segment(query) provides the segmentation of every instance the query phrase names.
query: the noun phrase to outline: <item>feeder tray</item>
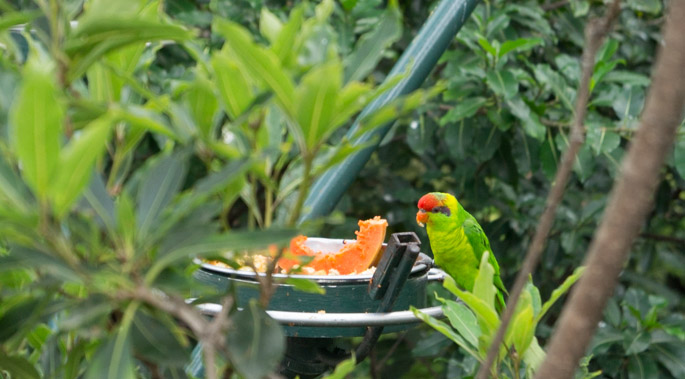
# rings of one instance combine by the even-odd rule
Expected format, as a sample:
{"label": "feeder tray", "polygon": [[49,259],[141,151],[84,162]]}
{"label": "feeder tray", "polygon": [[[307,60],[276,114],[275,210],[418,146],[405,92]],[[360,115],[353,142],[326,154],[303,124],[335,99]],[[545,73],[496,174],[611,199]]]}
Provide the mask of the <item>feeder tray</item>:
{"label": "feeder tray", "polygon": [[[430,275],[432,260],[426,256],[418,253],[418,237],[413,233],[395,233],[390,238],[398,238],[400,249],[413,245],[416,250],[413,257],[406,258],[404,278],[393,278],[393,272],[402,259],[394,262],[389,258],[401,258],[403,254],[397,254],[396,247],[391,247],[393,254],[384,254],[389,245],[383,245],[384,252],[375,274],[341,275],[300,275],[272,274],[276,281],[290,277],[313,280],[325,290],[325,294],[303,292],[288,284],[278,284],[266,311],[270,316],[283,325],[286,336],[293,337],[326,338],[364,336],[369,326],[385,326],[385,332],[395,332],[405,330],[420,322],[409,309],[410,305],[422,309],[426,304],[426,285],[430,279],[439,281],[440,275]],[[234,288],[237,308],[245,308],[251,299],[260,297],[259,285],[256,276],[265,274],[232,269],[200,262],[202,268],[195,273],[195,279],[224,291]],[[338,239],[308,238],[307,246],[320,251],[337,251],[344,243],[353,242]],[[219,304],[203,304],[198,307],[207,315],[216,314],[221,309]],[[440,306],[421,310],[435,317],[442,315]],[[386,298],[388,291],[392,291],[392,299]],[[401,242],[399,238],[411,241]]]}

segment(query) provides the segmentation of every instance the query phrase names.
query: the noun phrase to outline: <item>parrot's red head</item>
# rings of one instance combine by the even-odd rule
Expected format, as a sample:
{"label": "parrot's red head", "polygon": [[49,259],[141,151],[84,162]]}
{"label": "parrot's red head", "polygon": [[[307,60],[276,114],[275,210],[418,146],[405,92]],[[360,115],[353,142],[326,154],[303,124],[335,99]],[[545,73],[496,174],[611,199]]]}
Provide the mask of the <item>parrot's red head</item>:
{"label": "parrot's red head", "polygon": [[450,194],[435,192],[433,193],[429,193],[421,197],[418,203],[419,212],[417,212],[416,219],[417,223],[421,226],[426,225],[432,214],[440,214],[449,217],[457,209],[458,205],[456,198]]}

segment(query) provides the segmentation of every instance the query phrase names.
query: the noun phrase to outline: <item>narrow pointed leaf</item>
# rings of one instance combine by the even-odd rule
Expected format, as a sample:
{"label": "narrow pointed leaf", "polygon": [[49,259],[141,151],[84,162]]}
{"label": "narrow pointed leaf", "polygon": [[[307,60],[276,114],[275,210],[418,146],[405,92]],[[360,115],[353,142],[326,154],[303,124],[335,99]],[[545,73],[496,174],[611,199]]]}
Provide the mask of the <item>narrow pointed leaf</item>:
{"label": "narrow pointed leaf", "polygon": [[153,227],[165,208],[179,191],[184,181],[187,165],[179,153],[156,158],[156,159],[146,170],[137,192],[137,204],[136,221],[139,241],[144,239]]}
{"label": "narrow pointed leaf", "polygon": [[242,26],[231,22],[216,19],[212,27],[226,39],[226,43],[225,47],[255,81],[262,83],[265,87],[273,92],[280,105],[287,114],[292,115],[294,107],[293,103],[294,85],[292,81],[282,68],[279,59],[273,52],[255,44],[250,35]]}
{"label": "narrow pointed leaf", "polygon": [[546,313],[557,300],[568,291],[573,284],[581,277],[586,267],[582,266],[576,269],[558,288],[554,290],[547,301],[543,304],[540,312],[536,318],[537,323]]}
{"label": "narrow pointed leaf", "polygon": [[23,82],[17,99],[11,110],[11,118],[16,152],[22,167],[22,174],[29,185],[39,198],[46,198],[51,179],[57,166],[60,149],[60,138],[65,110],[62,102],[61,94],[57,88],[56,79],[49,62],[42,61],[34,55],[30,57],[23,71]]}
{"label": "narrow pointed leaf", "polygon": [[313,69],[304,76],[300,85],[296,91],[296,115],[304,140],[304,144],[310,149],[322,142],[329,135],[335,130],[331,126],[331,121],[336,111],[335,107],[342,80],[342,68],[339,62],[335,61]]}
{"label": "narrow pointed leaf", "polygon": [[95,353],[92,358],[85,373],[85,379],[131,379],[135,378],[135,369],[134,360],[132,355],[130,338],[128,334],[122,335],[123,331],[105,340]]}
{"label": "narrow pointed leaf", "polygon": [[413,306],[410,306],[410,310],[413,312],[416,317],[424,322],[451,340],[463,349],[468,352],[475,357],[479,357],[479,354],[475,351],[473,349],[469,343],[452,329],[449,325],[442,321],[438,320],[433,317],[423,313],[419,310]]}
{"label": "narrow pointed leaf", "polygon": [[483,300],[485,304],[490,305],[492,310],[495,311],[494,302],[496,291],[496,289],[493,283],[494,272],[494,268],[489,264],[488,260],[491,253],[487,251],[485,251],[482,256],[478,273],[474,281],[473,294],[480,299]]}
{"label": "narrow pointed leaf", "polygon": [[475,316],[464,304],[449,300],[444,301],[443,309],[445,314],[454,328],[476,349],[478,345],[478,339],[480,336],[481,332]]}
{"label": "narrow pointed leaf", "polygon": [[233,119],[235,119],[248,109],[255,97],[245,75],[238,67],[234,61],[229,58],[226,54],[218,53],[213,55],[211,62],[214,73],[215,83],[218,88],[221,99],[228,115]]}
{"label": "narrow pointed leaf", "polygon": [[496,312],[493,310],[492,301],[489,305],[483,300],[476,296],[472,293],[460,290],[457,286],[455,281],[450,276],[446,276],[443,285],[444,287],[457,296],[472,310],[477,317],[481,330],[484,335],[489,335],[495,332],[498,327],[500,322]]}
{"label": "narrow pointed leaf", "polygon": [[238,372],[246,378],[261,378],[276,369],[285,351],[285,338],[282,327],[259,306],[256,299],[252,299],[246,308],[233,317],[233,328],[228,332],[226,341],[231,360]]}
{"label": "narrow pointed leaf", "polygon": [[51,187],[51,196],[57,216],[61,218],[78,198],[89,181],[96,161],[104,154],[113,121],[108,117],[94,120],[78,137],[73,138],[60,154],[59,163],[54,181]]}
{"label": "narrow pointed leaf", "polygon": [[374,69],[382,57],[384,52],[389,46],[400,38],[402,34],[402,16],[397,1],[389,1],[388,7],[381,17],[376,27],[370,32],[362,36],[357,43],[351,55],[346,58],[345,65],[345,82],[361,80],[368,76]]}
{"label": "narrow pointed leaf", "polygon": [[18,356],[11,356],[3,354],[0,354],[0,371],[9,374],[11,378],[34,379],[39,379],[41,376],[38,371],[26,358]]}

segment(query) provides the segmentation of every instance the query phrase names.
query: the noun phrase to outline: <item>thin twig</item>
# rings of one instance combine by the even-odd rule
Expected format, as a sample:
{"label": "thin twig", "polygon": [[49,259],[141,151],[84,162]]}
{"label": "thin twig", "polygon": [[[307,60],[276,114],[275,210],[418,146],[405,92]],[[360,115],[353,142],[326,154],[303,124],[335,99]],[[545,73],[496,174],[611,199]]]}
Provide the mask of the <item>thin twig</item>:
{"label": "thin twig", "polygon": [[685,78],[682,74],[682,69],[685,65],[685,25],[682,21],[685,17],[685,1],[670,1],[663,35],[653,72],[653,77],[637,133],[622,163],[620,174],[611,192],[604,216],[589,247],[585,263],[586,271],[572,291],[560,317],[557,328],[548,345],[548,355],[537,373],[536,378],[571,378],[595,333],[608,299],[613,295],[620,273],[629,257],[631,247],[654,203],[654,196],[659,185],[663,164],[674,143],[676,130],[681,122],[685,108]]}
{"label": "thin twig", "polygon": [[569,4],[569,0],[563,0],[555,2],[541,5],[541,9],[545,11],[549,11],[558,9],[559,8],[563,7],[568,4]]}
{"label": "thin twig", "polygon": [[542,214],[521,269],[518,274],[503,314],[500,326],[489,348],[485,361],[479,369],[476,379],[486,379],[498,353],[508,326],[510,322],[522,291],[529,277],[539,262],[546,240],[554,221],[556,210],[562,199],[576,156],[584,141],[584,121],[590,96],[589,87],[594,68],[595,56],[612,26],[620,11],[620,0],[614,0],[608,9],[605,17],[601,19],[590,20],[585,30],[585,48],[582,57],[582,73],[576,100],[574,120],[569,147],[564,154],[551,189],[546,200],[546,207]]}
{"label": "thin twig", "polygon": [[667,242],[676,244],[685,245],[685,238],[680,238],[672,236],[661,235],[652,233],[648,233],[644,232],[646,233],[641,233],[639,236],[646,239],[649,239],[662,242]]}

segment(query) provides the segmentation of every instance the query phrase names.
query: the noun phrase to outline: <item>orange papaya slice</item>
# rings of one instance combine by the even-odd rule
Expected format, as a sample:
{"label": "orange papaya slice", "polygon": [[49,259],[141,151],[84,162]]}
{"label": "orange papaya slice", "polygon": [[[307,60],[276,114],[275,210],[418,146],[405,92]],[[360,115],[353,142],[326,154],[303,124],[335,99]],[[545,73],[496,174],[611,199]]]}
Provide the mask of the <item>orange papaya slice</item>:
{"label": "orange papaya slice", "polygon": [[315,251],[306,245],[307,236],[299,236],[291,240],[289,254],[279,260],[279,266],[287,272],[300,263],[296,256],[314,256],[313,260],[306,264],[306,267],[310,267],[316,271],[323,271],[327,273],[333,269],[342,275],[346,275],[363,272],[369,268],[373,263],[378,261],[379,254],[382,248],[388,223],[383,219],[377,216],[372,219],[359,221],[359,231],[354,232],[357,237],[355,241],[346,243],[338,252],[326,253]]}

